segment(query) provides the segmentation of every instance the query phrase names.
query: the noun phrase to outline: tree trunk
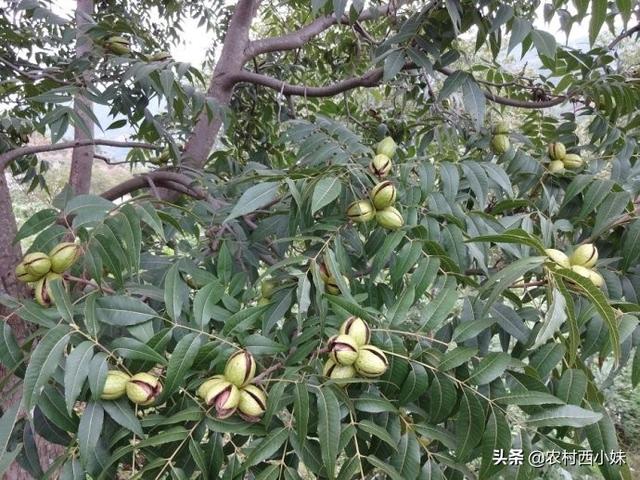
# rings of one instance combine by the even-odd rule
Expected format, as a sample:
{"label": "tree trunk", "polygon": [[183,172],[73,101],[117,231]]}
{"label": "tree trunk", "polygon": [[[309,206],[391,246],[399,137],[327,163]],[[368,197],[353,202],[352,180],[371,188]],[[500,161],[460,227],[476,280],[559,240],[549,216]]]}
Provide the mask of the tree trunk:
{"label": "tree trunk", "polygon": [[[90,191],[94,153],[94,145],[73,148],[73,153],[69,181],[71,187],[75,194],[86,194]],[[75,14],[77,31],[76,36],[76,57],[81,58],[87,55],[91,50],[92,46],[90,38],[86,34],[86,29],[90,23],[87,18],[93,14],[94,8],[94,0],[78,0]],[[74,98],[74,110],[86,127],[87,131],[79,126],[75,126],[74,140],[87,140],[93,138],[94,126],[93,120],[86,112],[92,109],[93,104],[79,91]],[[89,87],[91,80],[91,74],[90,70],[85,70],[82,76],[85,87]]]}
{"label": "tree trunk", "polygon": [[[247,59],[245,51],[249,41],[249,32],[261,0],[240,0],[236,6],[226,34],[220,58],[215,67],[206,97],[213,99],[221,109],[228,106],[231,99],[234,83],[231,77],[235,74],[240,72]],[[192,133],[185,146],[185,162],[189,167],[200,168],[204,166],[217,138],[222,122],[221,116],[217,115],[210,120],[205,110],[199,117]]]}
{"label": "tree trunk", "polygon": [[[17,228],[7,179],[4,170],[0,174],[0,233],[0,292],[19,298],[25,296],[28,292],[26,285],[18,281],[15,276],[15,267],[22,257],[22,252],[19,243],[14,244]],[[10,314],[13,313],[0,305],[0,315],[7,320],[19,342],[31,334],[29,325],[24,322],[19,318]],[[61,451],[59,447],[49,443],[37,436],[36,441],[43,468],[47,468],[52,459]],[[20,379],[15,378],[5,386],[4,392],[0,392],[2,396],[2,406],[3,410],[18,401],[22,390],[18,387],[11,395],[7,394]],[[4,478],[8,480],[25,480],[33,478],[15,462],[6,472]],[[0,378],[4,378],[7,373],[2,365],[0,365]]]}
{"label": "tree trunk", "polygon": [[14,241],[17,231],[17,227],[7,179],[4,172],[0,172],[0,282],[0,291],[13,296],[22,296],[26,291],[24,284],[18,282],[15,276],[15,267],[20,261],[22,257],[22,253],[19,243],[14,245]]}

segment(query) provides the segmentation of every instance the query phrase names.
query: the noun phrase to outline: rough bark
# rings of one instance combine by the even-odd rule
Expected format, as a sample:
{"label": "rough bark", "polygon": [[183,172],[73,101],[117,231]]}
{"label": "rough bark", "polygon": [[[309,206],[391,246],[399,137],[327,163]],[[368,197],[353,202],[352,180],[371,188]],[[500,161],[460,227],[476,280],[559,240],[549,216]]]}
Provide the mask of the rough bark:
{"label": "rough bark", "polygon": [[[239,0],[235,8],[224,42],[220,58],[214,70],[207,93],[207,97],[213,99],[219,107],[223,108],[229,105],[234,85],[232,76],[240,72],[247,59],[245,52],[249,42],[249,33],[252,22],[261,0]],[[214,145],[223,120],[219,114],[210,119],[207,112],[203,112],[199,117],[192,133],[185,146],[184,156],[186,165],[200,169],[205,164],[209,154]]]}
{"label": "rough bark", "polygon": [[[14,267],[20,260],[22,256],[20,245],[14,245],[13,243],[17,230],[7,179],[4,172],[0,172],[0,293],[8,294],[14,296],[21,296],[25,294],[26,290],[23,285],[18,282],[15,276]],[[17,336],[26,337],[29,329],[25,323],[10,316],[11,312],[0,305],[0,315],[4,318],[8,318],[8,322]],[[6,473],[6,478],[18,480],[27,479],[31,477],[15,462]],[[16,394],[10,395],[6,393],[14,386],[18,379],[9,382],[1,394],[3,399],[2,404],[3,411],[17,400]],[[0,364],[0,378],[4,378],[7,373],[4,367]]]}
{"label": "rough bark", "polygon": [[[18,298],[26,295],[28,291],[25,285],[18,281],[15,276],[15,265],[22,259],[22,252],[19,244],[13,244],[17,231],[17,227],[13,210],[7,179],[4,172],[0,172],[0,293],[5,293]],[[0,317],[6,320],[19,342],[30,334],[30,326],[15,316],[11,316],[11,312],[0,306]],[[36,437],[36,443],[39,452],[38,456],[44,469],[48,468],[49,464],[61,451],[61,447],[51,444],[40,437]],[[2,406],[3,410],[20,399],[21,389],[17,388],[11,395],[7,393],[20,379],[14,378],[0,394],[2,398]],[[33,478],[15,462],[6,472],[4,478],[8,480],[25,480]],[[0,365],[0,378],[4,378],[7,373],[2,365]]]}
{"label": "rough bark", "polygon": [[[94,152],[94,144],[89,144],[73,149],[69,183],[73,191],[77,194],[87,194],[90,190]],[[80,59],[84,57],[91,51],[92,45],[90,38],[86,34],[86,29],[90,23],[88,18],[94,13],[94,0],[78,0],[75,13],[77,31],[76,36],[76,57]],[[87,111],[93,108],[92,102],[80,91],[74,98],[74,110],[78,117],[83,123],[85,128],[75,127],[74,140],[82,142],[93,139],[94,123]],[[91,77],[91,70],[84,70],[82,77],[85,88],[90,87]]]}
{"label": "rough bark", "polygon": [[21,249],[19,244],[14,244],[14,239],[17,232],[17,227],[12,205],[9,188],[5,174],[3,171],[0,175],[0,284],[0,291],[15,296],[19,296],[26,291],[22,284],[18,282],[15,276],[15,267],[22,257]]}

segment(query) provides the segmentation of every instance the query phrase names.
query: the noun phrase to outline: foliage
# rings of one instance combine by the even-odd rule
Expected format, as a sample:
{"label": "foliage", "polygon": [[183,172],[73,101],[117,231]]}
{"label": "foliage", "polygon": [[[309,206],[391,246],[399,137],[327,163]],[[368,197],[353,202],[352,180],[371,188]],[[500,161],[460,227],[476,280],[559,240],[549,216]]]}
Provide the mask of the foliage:
{"label": "foliage", "polygon": [[[611,49],[595,45],[589,52],[563,46],[533,22],[534,2],[483,2],[481,10],[469,1],[413,2],[390,19],[383,16],[359,28],[357,2],[303,2],[293,1],[261,7],[259,32],[269,37],[283,34],[282,15],[290,27],[335,13],[348,16],[357,35],[338,26],[298,50],[269,52],[255,62],[256,73],[302,84],[324,84],[331,75],[360,75],[373,64],[380,67],[383,85],[330,98],[295,98],[254,85],[237,88],[226,109],[201,92],[205,77],[195,68],[172,60],[148,61],[154,47],[146,9],[169,2],[107,2],[88,34],[96,41],[95,55],[65,63],[50,52],[75,30],[71,21],[54,19],[36,2],[21,2],[20,30],[0,47],[0,58],[10,58],[42,31],[50,35],[38,70],[57,77],[26,82],[5,62],[2,101],[13,106],[4,117],[0,153],[17,149],[34,129],[58,141],[70,126],[83,127],[68,102],[84,87],[73,83],[73,72],[88,68],[105,75],[85,93],[110,106],[115,126],[129,124],[138,139],[167,147],[172,159],[164,170],[188,175],[191,195],[169,202],[139,192],[118,202],[64,188],[47,208],[32,215],[19,229],[17,239],[30,241],[28,252],[46,252],[71,237],[83,246],[83,257],[50,290],[54,305],[47,309],[29,298],[0,297],[1,303],[35,328],[32,336],[18,341],[8,322],[0,339],[0,363],[21,379],[23,418],[9,408],[0,419],[0,465],[4,470],[14,458],[37,479],[62,469],[62,478],[111,478],[124,470],[135,478],[391,478],[540,478],[535,468],[493,464],[494,449],[591,449],[608,453],[620,447],[602,387],[631,363],[634,387],[640,377],[640,297],[639,240],[638,81],[618,69]],[[258,359],[258,382],[268,391],[266,411],[254,424],[235,415],[221,420],[195,393],[210,375],[222,373],[226,360],[240,347]],[[322,375],[327,341],[352,314],[369,322],[373,343],[386,353],[390,368],[378,379],[331,380]],[[390,177],[405,226],[395,231],[348,221],[344,212],[353,201],[367,198],[378,179],[367,169],[379,140],[388,134],[399,143]],[[550,3],[543,15],[559,17],[566,32],[576,23],[588,25],[592,45],[604,24],[628,23],[632,3],[592,1]],[[108,369],[159,374],[165,388],[151,407],[101,398]],[[181,150],[201,113],[225,116],[228,131],[202,171],[182,166]],[[603,289],[572,270],[549,262],[545,248],[570,252],[586,242],[597,245]],[[505,50],[535,51],[545,72],[533,78],[504,69],[498,55]],[[584,168],[552,174],[548,169],[547,143],[560,142],[585,160]],[[46,474],[34,458],[34,433],[66,448]],[[129,34],[136,40],[130,57],[105,53],[98,41],[111,33]],[[508,150],[498,156],[489,151],[495,122],[510,118]],[[34,154],[11,162],[12,173],[40,179],[42,162]],[[471,36],[486,55],[466,69],[459,43]],[[608,479],[633,478],[627,465],[602,465],[600,474]],[[127,157],[133,165],[158,163],[159,156],[134,148]],[[131,10],[142,17],[139,28],[124,22]],[[11,21],[5,11],[0,30],[6,38]],[[214,4],[194,13],[207,21]],[[326,289],[326,275],[335,278],[336,291]],[[163,111],[152,113],[149,105],[158,99]],[[274,282],[268,296],[261,287],[265,281]],[[525,107],[527,113],[514,114],[510,107]],[[593,371],[605,364],[604,380]],[[185,7],[200,2],[170,2]]]}

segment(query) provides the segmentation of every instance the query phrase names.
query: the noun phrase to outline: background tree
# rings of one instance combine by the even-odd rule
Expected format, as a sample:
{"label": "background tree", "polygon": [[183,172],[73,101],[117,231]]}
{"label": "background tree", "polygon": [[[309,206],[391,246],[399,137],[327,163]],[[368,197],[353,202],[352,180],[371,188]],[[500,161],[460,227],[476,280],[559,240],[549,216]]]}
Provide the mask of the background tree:
{"label": "background tree", "polygon": [[[258,478],[370,478],[378,473],[393,478],[539,478],[539,472],[526,466],[493,465],[494,449],[591,449],[609,453],[620,448],[601,390],[631,361],[634,386],[640,379],[638,300],[640,294],[637,139],[639,90],[636,71],[618,56],[618,48],[638,32],[638,5],[631,1],[517,2],[313,2],[241,0],[229,7],[218,2],[78,1],[75,18],[61,18],[40,1],[13,1],[0,14],[0,93],[4,110],[0,123],[0,269],[4,325],[0,348],[6,406],[0,425],[0,466],[4,472],[14,460],[33,477],[113,478],[116,470],[139,478],[242,477],[250,473]],[[258,423],[220,413],[228,397],[214,396],[208,405],[195,393],[204,379],[221,370],[238,347],[251,351],[259,366],[255,382],[268,390],[266,410]],[[327,340],[351,314],[367,321],[390,366],[380,378],[326,379]],[[351,202],[366,198],[379,179],[367,168],[379,141],[389,135],[399,144],[390,174],[404,226],[388,232],[395,219],[357,224],[344,215]],[[74,150],[68,187],[17,229],[6,176],[13,175],[33,189],[47,188],[40,152]],[[48,252],[69,239],[82,246],[82,258],[59,279],[30,288],[16,280],[15,269],[25,253]],[[202,72],[161,53],[181,38],[181,26],[187,17],[197,18],[212,34],[212,73],[208,82]],[[129,163],[149,169],[99,194],[89,194],[96,145],[127,148]],[[602,288],[568,264],[550,262],[547,248],[579,253],[596,245]],[[535,19],[538,11],[568,34],[577,25],[588,27],[589,50],[560,45]],[[105,128],[129,127],[130,141],[104,140],[91,103],[107,105],[114,122]],[[127,397],[111,400],[107,370],[153,374],[128,383]],[[633,478],[627,465],[600,465],[604,478]],[[536,69],[505,64],[505,51],[535,63]],[[51,143],[30,146],[29,137],[37,131]],[[36,435],[65,448],[35,447]],[[614,39],[606,46],[597,41],[605,25]],[[559,154],[559,141],[586,162]],[[62,138],[72,126],[75,140]]]}

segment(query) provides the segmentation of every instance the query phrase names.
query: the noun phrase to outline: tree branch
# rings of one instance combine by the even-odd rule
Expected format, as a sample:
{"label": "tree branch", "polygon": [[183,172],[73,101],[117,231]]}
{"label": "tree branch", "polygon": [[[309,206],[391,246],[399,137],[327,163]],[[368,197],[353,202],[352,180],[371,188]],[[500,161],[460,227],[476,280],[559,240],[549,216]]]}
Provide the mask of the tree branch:
{"label": "tree branch", "polygon": [[118,141],[103,139],[87,139],[80,141],[72,141],[46,145],[25,146],[12,150],[0,155],[0,172],[4,170],[11,161],[26,155],[69,149],[89,145],[98,145],[125,148],[139,148],[161,150],[161,147],[149,143],[126,141]]}
{"label": "tree branch", "polygon": [[[559,105],[568,99],[572,95],[560,96],[552,100],[536,102],[532,101],[513,99],[493,94],[492,92],[483,89],[482,91],[486,99],[495,103],[518,108],[535,109],[541,109],[548,108]],[[446,67],[443,67],[436,69],[440,72],[448,76],[451,75],[457,71]]]}
{"label": "tree branch", "polygon": [[[384,69],[381,66],[368,72],[358,77],[354,77],[328,85],[319,87],[290,84],[269,76],[248,71],[243,71],[233,76],[236,83],[245,82],[264,86],[280,92],[285,95],[291,95],[311,97],[324,97],[333,96],[352,89],[360,87],[372,87],[378,85],[384,74]],[[408,64],[403,68],[415,68],[415,64]]]}
{"label": "tree branch", "polygon": [[612,49],[619,43],[624,39],[631,36],[635,33],[640,32],[640,24],[638,24],[630,29],[623,32],[619,35],[609,44],[607,48],[610,50]]}
{"label": "tree branch", "polygon": [[203,199],[207,197],[206,193],[192,186],[193,180],[186,175],[174,172],[160,171],[156,171],[143,175],[137,176],[122,183],[102,193],[101,196],[108,200],[114,200],[128,194],[140,189],[149,187],[149,180],[155,185],[185,194],[197,199]]}
{"label": "tree branch", "polygon": [[[318,35],[332,26],[339,23],[348,25],[352,23],[348,17],[344,16],[338,21],[334,14],[320,17],[310,23],[293,32],[288,33],[281,36],[266,38],[249,42],[248,46],[245,50],[245,56],[249,59],[261,54],[277,51],[284,51],[291,50],[302,47],[312,38]],[[357,22],[364,21],[383,16],[394,15],[403,4],[407,3],[407,0],[397,0],[363,12],[357,20]]]}
{"label": "tree branch", "polygon": [[[311,97],[324,97],[333,96],[346,91],[361,87],[373,87],[378,85],[383,77],[384,69],[380,66],[358,77],[354,77],[321,87],[290,84],[275,78],[266,75],[248,71],[243,71],[233,76],[234,83],[245,82],[265,86],[286,95],[293,95]],[[483,89],[483,93],[488,100],[501,104],[519,108],[539,109],[552,107],[561,104],[571,96],[562,96],[552,100],[536,102],[513,99],[496,95]],[[403,70],[418,68],[412,61],[403,66]],[[437,70],[446,75],[451,75],[454,71],[447,68],[442,68]]]}

